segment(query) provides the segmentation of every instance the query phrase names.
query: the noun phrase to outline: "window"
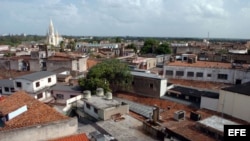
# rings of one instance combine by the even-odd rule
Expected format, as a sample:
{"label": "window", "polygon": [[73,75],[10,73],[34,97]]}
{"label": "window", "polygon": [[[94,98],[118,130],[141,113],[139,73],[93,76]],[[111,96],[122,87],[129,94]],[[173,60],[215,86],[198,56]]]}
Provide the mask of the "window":
{"label": "window", "polygon": [[184,75],[184,71],[176,71],[176,76],[183,76]]}
{"label": "window", "polygon": [[151,82],[150,84],[150,88],[153,88],[153,84]]}
{"label": "window", "polygon": [[134,85],[134,81],[132,81],[132,85]]}
{"label": "window", "polygon": [[76,97],[76,95],[70,95],[70,98]]}
{"label": "window", "polygon": [[56,94],[56,98],[59,99],[64,99],[64,95],[62,94]]}
{"label": "window", "polygon": [[94,112],[97,113],[98,113],[98,111],[95,107],[94,109]]}
{"label": "window", "polygon": [[0,94],[2,94],[2,88],[0,86]]}
{"label": "window", "polygon": [[20,82],[16,82],[16,87],[21,88],[22,88],[22,83]]}
{"label": "window", "polygon": [[203,73],[201,72],[197,72],[196,75],[196,77],[203,77]]}
{"label": "window", "polygon": [[44,94],[40,93],[38,94],[37,95],[37,99],[39,99],[43,97],[43,95]]}
{"label": "window", "polygon": [[211,77],[211,74],[207,74],[207,77]]}
{"label": "window", "polygon": [[51,78],[48,78],[48,82],[50,83],[51,82]]}
{"label": "window", "polygon": [[90,105],[87,103],[86,102],[86,106],[89,110],[90,109]]}
{"label": "window", "polygon": [[167,70],[165,71],[166,75],[171,76],[173,76],[173,71],[171,70]]}
{"label": "window", "polygon": [[218,74],[218,79],[225,80],[229,79],[228,78],[228,75],[226,74]]}
{"label": "window", "polygon": [[36,87],[39,87],[40,86],[40,82],[36,82]]}
{"label": "window", "polygon": [[194,72],[187,72],[187,77],[193,77],[194,76]]}
{"label": "window", "polygon": [[11,88],[11,92],[15,92],[15,89],[13,88]]}
{"label": "window", "polygon": [[8,87],[4,87],[4,91],[7,92],[9,92],[10,91]]}

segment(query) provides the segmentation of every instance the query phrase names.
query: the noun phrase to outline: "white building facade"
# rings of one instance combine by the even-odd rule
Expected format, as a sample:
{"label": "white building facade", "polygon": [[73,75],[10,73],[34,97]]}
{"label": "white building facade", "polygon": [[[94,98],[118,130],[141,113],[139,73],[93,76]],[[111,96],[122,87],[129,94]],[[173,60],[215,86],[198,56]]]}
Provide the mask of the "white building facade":
{"label": "white building facade", "polygon": [[239,84],[250,81],[250,70],[246,69],[232,69],[228,68],[212,67],[208,67],[188,66],[172,66],[165,65],[164,68],[163,75],[167,78],[183,79],[190,80],[197,80],[204,81],[217,82],[235,84]]}
{"label": "white building facade", "polygon": [[46,99],[47,98],[51,97],[51,94],[49,89],[50,87],[55,85],[57,82],[56,74],[48,71],[39,71],[41,72],[37,72],[19,77],[15,78],[14,83],[14,87],[15,91],[24,90],[28,93],[32,94],[37,99],[41,100],[41,101]]}

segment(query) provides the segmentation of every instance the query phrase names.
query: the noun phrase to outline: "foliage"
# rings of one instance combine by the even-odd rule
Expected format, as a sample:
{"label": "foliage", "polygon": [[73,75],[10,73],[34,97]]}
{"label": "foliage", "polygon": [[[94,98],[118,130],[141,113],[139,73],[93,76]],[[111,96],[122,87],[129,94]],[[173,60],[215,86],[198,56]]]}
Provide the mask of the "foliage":
{"label": "foliage", "polygon": [[153,39],[146,39],[144,43],[144,46],[142,47],[140,52],[143,54],[154,53],[155,51],[154,52],[155,48],[159,45],[159,42],[157,40]]}
{"label": "foliage", "polygon": [[126,46],[126,48],[131,49],[133,49],[135,53],[137,53],[137,49],[135,45],[136,44],[131,43],[133,44],[128,44],[130,45]]}
{"label": "foliage", "polygon": [[67,43],[67,48],[70,49],[72,50],[70,51],[75,51],[76,41],[74,40],[70,40],[68,44]]}
{"label": "foliage", "polygon": [[80,78],[79,81],[79,85],[82,86],[83,89],[86,90],[91,90],[94,94],[96,89],[101,87],[102,88],[103,88],[105,92],[110,91],[111,91],[109,87],[109,83],[106,81],[102,79],[96,78],[90,78],[88,79],[84,78]]}
{"label": "foliage", "polygon": [[7,36],[1,36],[0,39],[0,44],[10,45],[11,46],[15,46],[22,43],[22,42],[27,41],[39,41],[44,39],[45,38],[44,36],[32,35],[25,36],[21,35],[9,35]]}
{"label": "foliage", "polygon": [[116,37],[115,39],[115,43],[121,43],[121,38],[120,37]]}
{"label": "foliage", "polygon": [[145,54],[151,53],[156,54],[170,54],[171,52],[171,51],[168,44],[167,43],[159,44],[159,41],[154,39],[146,39],[144,43],[144,46],[141,48],[140,53]]}
{"label": "foliage", "polygon": [[63,52],[65,47],[65,45],[64,41],[61,41],[59,45],[60,45],[60,52]]}
{"label": "foliage", "polygon": [[[125,89],[129,87],[131,83],[132,79],[132,75],[130,73],[128,65],[124,63],[120,62],[120,60],[114,59],[108,59],[110,60],[106,60],[101,63],[99,63],[90,69],[85,80],[79,80],[79,83],[81,87],[82,85],[85,89],[94,90],[98,87],[95,86],[101,87],[105,88],[105,87],[109,86],[112,91],[114,92],[121,88]],[[103,83],[98,83],[101,82]]]}
{"label": "foliage", "polygon": [[14,56],[16,55],[13,53],[8,52],[4,54],[5,57],[9,57]]}
{"label": "foliage", "polygon": [[162,44],[156,48],[155,53],[158,54],[171,54],[171,49],[170,49],[168,44],[166,43],[164,43]]}

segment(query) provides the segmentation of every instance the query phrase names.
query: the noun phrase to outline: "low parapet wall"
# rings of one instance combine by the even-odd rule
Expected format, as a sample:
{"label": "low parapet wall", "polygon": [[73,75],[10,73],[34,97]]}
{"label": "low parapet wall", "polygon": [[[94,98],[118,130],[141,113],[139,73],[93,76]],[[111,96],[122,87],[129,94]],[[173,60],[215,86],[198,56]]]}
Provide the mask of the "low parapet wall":
{"label": "low parapet wall", "polygon": [[31,126],[16,129],[1,131],[0,134],[0,140],[3,141],[21,141],[19,140],[26,141],[38,141],[51,139],[60,137],[65,136],[71,135],[77,132],[78,127],[78,123],[77,118],[69,118],[69,119],[51,122],[48,123]]}

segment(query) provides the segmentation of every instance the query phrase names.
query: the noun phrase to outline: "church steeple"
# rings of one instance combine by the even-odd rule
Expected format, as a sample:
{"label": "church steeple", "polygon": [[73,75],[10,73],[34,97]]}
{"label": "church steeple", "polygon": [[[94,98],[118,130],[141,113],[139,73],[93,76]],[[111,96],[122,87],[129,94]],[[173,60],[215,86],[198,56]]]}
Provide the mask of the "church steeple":
{"label": "church steeple", "polygon": [[49,35],[54,35],[54,28],[52,20],[50,19],[49,31]]}
{"label": "church steeple", "polygon": [[50,18],[50,22],[47,35],[46,43],[50,45],[56,46],[60,45],[59,44],[63,39],[61,36],[60,37],[57,31],[55,31],[52,20]]}

